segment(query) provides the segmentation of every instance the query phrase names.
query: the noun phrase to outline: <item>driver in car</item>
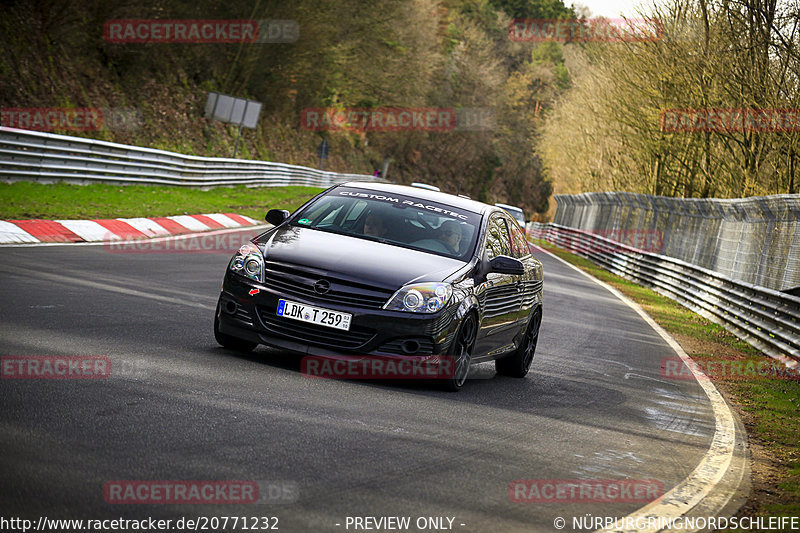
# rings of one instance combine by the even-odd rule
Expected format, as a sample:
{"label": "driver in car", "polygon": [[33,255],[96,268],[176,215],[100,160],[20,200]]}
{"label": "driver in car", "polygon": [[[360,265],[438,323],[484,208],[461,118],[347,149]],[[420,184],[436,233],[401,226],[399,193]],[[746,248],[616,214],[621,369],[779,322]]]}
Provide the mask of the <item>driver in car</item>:
{"label": "driver in car", "polygon": [[370,213],[366,218],[364,224],[363,234],[368,236],[379,237],[384,237],[387,232],[387,228],[383,219],[375,213]]}
{"label": "driver in car", "polygon": [[457,255],[460,253],[460,245],[462,234],[460,224],[454,220],[446,220],[440,227],[437,233],[437,237],[441,243],[445,245],[450,253]]}

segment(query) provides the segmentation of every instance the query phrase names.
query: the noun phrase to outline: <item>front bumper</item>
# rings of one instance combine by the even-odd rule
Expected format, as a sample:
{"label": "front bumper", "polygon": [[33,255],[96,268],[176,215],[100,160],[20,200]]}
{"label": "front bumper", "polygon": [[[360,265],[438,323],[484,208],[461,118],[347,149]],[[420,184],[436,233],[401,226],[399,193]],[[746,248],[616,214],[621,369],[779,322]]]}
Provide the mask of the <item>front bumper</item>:
{"label": "front bumper", "polygon": [[[327,357],[336,356],[369,355],[412,359],[416,360],[445,353],[458,326],[453,302],[438,313],[427,315],[355,307],[314,300],[314,297],[301,297],[295,294],[288,295],[274,288],[227,271],[217,310],[220,331],[225,334],[294,353]],[[284,318],[276,314],[279,298],[352,314],[350,331],[345,331]]]}

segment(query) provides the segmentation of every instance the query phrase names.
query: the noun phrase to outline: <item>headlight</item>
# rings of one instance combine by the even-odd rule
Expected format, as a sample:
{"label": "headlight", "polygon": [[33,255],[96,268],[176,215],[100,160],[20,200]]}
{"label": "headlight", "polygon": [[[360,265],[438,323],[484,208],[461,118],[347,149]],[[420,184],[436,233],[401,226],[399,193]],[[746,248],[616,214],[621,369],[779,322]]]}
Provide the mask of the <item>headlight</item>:
{"label": "headlight", "polygon": [[229,269],[236,273],[254,280],[261,282],[263,277],[263,257],[258,247],[250,243],[242,245],[229,264]]}
{"label": "headlight", "polygon": [[420,313],[434,313],[440,310],[447,305],[452,295],[452,285],[444,283],[420,283],[405,286],[396,292],[383,309]]}

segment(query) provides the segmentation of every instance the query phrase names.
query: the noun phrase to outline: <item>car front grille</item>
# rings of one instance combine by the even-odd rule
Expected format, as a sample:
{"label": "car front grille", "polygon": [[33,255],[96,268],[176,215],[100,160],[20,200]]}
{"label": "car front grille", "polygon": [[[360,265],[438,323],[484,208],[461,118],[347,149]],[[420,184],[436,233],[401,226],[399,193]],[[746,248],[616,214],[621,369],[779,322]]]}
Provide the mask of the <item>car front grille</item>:
{"label": "car front grille", "polygon": [[337,349],[354,350],[366,345],[375,335],[375,330],[356,326],[351,327],[350,331],[345,331],[277,316],[276,309],[263,306],[259,306],[257,310],[264,327],[271,333],[284,338],[304,343]]}
{"label": "car front grille", "polygon": [[[378,288],[373,286],[316,273],[312,271],[268,262],[265,265],[265,283],[287,297],[292,296],[316,302],[344,305],[351,307],[370,309],[381,309],[395,291]],[[326,293],[321,294],[315,290],[314,285],[321,280],[326,281],[330,287]]]}

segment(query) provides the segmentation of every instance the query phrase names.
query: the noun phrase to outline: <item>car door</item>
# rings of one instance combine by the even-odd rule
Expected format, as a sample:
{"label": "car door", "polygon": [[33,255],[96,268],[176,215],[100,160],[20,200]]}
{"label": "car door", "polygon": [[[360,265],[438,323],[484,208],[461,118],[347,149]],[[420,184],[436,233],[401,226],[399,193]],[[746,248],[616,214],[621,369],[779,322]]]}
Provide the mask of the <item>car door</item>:
{"label": "car door", "polygon": [[540,267],[539,263],[532,254],[523,230],[516,224],[510,223],[512,250],[512,256],[520,260],[525,267],[525,274],[518,279],[520,290],[520,304],[518,316],[521,328],[525,326],[531,311],[535,307],[541,304],[540,297],[540,293],[542,285]]}
{"label": "car door", "polygon": [[[492,354],[502,352],[509,348],[518,329],[516,326],[519,319],[520,295],[519,276],[491,272],[487,274],[486,280],[477,288],[476,293],[482,312],[482,320],[476,346],[476,354]],[[485,259],[489,260],[499,255],[513,256],[508,223],[502,214],[496,212],[490,219],[485,244]]]}

